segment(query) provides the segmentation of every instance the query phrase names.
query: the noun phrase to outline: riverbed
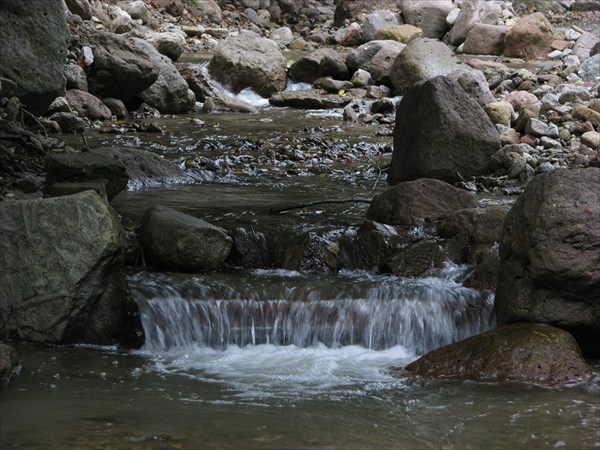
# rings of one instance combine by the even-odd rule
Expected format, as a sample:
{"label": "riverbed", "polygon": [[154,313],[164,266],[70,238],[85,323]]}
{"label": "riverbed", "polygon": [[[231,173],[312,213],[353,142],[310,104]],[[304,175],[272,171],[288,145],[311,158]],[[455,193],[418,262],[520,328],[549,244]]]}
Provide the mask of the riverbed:
{"label": "riverbed", "polygon": [[[289,271],[246,271],[232,268],[220,273],[186,275],[151,271],[141,265],[131,269],[129,282],[140,307],[159,302],[160,310],[141,309],[148,342],[138,351],[81,346],[48,348],[16,343],[23,367],[1,391],[1,448],[438,448],[457,449],[504,448],[600,448],[600,385],[596,382],[550,388],[512,383],[481,383],[391,377],[389,368],[405,366],[429,349],[493,327],[490,293],[465,289],[452,267],[427,279],[407,280],[352,271],[333,274],[314,274]],[[368,204],[356,203],[320,205],[273,214],[270,209],[323,199],[370,198],[386,187],[384,169],[391,156],[391,136],[378,126],[342,122],[339,112],[262,108],[258,114],[193,115],[148,119],[164,130],[160,133],[88,133],[89,146],[113,145],[148,149],[189,169],[197,182],[183,185],[133,186],[112,202],[128,227],[135,227],[145,209],[162,203],[229,229],[238,225],[258,230],[270,227],[305,232],[352,233],[363,219]],[[513,200],[491,196],[480,200],[501,203]],[[278,152],[299,151],[294,157],[277,158]],[[361,318],[349,332],[347,317]],[[211,327],[210,339],[200,339],[207,327]],[[293,339],[301,332],[313,338]],[[194,159],[215,164],[192,164]],[[326,339],[336,333],[344,339]]]}

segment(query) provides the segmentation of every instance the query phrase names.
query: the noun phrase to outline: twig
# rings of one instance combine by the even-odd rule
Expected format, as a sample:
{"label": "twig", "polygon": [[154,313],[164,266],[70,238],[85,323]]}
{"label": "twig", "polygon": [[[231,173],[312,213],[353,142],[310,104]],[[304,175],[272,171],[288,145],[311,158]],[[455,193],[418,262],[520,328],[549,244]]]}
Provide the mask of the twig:
{"label": "twig", "polygon": [[279,213],[297,209],[301,209],[318,205],[327,204],[332,204],[355,203],[371,203],[371,199],[361,199],[349,198],[347,199],[333,199],[316,201],[304,203],[296,205],[288,206],[280,208],[270,208],[269,211],[270,214],[277,214]]}
{"label": "twig", "polygon": [[34,116],[34,115],[22,107],[21,106],[21,111],[26,114],[30,117],[37,122],[37,123],[42,129],[46,138],[48,138],[48,136],[47,131],[45,127],[38,118]]}

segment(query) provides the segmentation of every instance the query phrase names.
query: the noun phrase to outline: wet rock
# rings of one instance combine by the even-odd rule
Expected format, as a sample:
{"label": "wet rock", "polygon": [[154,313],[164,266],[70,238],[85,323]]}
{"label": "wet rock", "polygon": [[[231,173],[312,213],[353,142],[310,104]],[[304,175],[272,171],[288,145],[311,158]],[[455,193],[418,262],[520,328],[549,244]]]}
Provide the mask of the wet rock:
{"label": "wet rock", "polygon": [[463,45],[463,52],[467,54],[492,55],[499,55],[503,54],[505,44],[505,40],[510,28],[502,25],[485,24],[477,23],[469,32]]}
{"label": "wet rock", "polygon": [[274,232],[269,234],[268,238],[269,246],[269,252],[273,266],[274,267],[297,271],[319,273],[331,273],[336,272],[338,268],[335,253],[339,249],[334,243],[313,232],[305,233]]}
{"label": "wet rock", "polygon": [[134,148],[104,147],[93,148],[92,153],[103,155],[114,159],[122,163],[126,171],[129,180],[128,185],[132,187],[151,186],[159,184],[190,183],[194,181],[190,175],[180,168],[177,164],[154,153],[142,149]]}
{"label": "wet rock", "polygon": [[405,371],[412,374],[436,378],[467,379],[481,381],[509,381],[553,385],[557,384],[591,380],[593,372],[583,359],[576,341],[568,332],[543,324],[528,324],[507,325],[434,350],[405,367]]}
{"label": "wet rock", "polygon": [[112,98],[104,98],[102,101],[109,109],[112,115],[120,119],[122,119],[128,116],[128,112],[126,106],[121,100]]}
{"label": "wet rock", "polygon": [[46,199],[4,202],[0,206],[0,257],[2,266],[12,268],[3,272],[3,282],[0,286],[0,313],[6,319],[0,332],[3,338],[53,344],[82,343],[108,345],[120,342],[126,345],[141,345],[143,338],[135,333],[141,331],[137,309],[128,292],[123,263],[123,230],[116,213],[94,192],[87,191],[76,195]]}
{"label": "wet rock", "polygon": [[[64,64],[66,59],[69,34],[65,18],[64,5],[60,2],[0,2],[0,73],[0,78],[10,79],[15,84],[10,96],[17,96],[30,112],[37,115],[43,114],[54,99],[65,92]],[[9,95],[4,90],[0,90],[0,97]],[[3,84],[5,90],[9,83]]]}
{"label": "wet rock", "polygon": [[409,278],[419,278],[424,277],[430,274],[432,269],[437,269],[442,268],[449,257],[447,250],[442,244],[435,241],[427,240],[423,240],[402,249],[386,260],[382,267],[384,271],[400,277]]}
{"label": "wet rock", "polygon": [[229,256],[227,262],[235,266],[246,268],[269,268],[272,264],[269,252],[269,245],[265,233],[257,232],[253,230],[249,231],[244,228],[236,228],[230,234],[233,240],[233,245]]}
{"label": "wet rock", "polygon": [[94,191],[100,198],[108,203],[108,199],[106,191],[106,180],[100,180],[96,181],[92,180],[93,181],[73,182],[58,182],[47,186],[45,190],[45,197],[59,197],[72,195],[87,191]]}
{"label": "wet rock", "polygon": [[403,181],[426,177],[449,181],[453,181],[487,173],[490,157],[500,148],[500,136],[480,105],[461,88],[457,82],[446,77],[436,77],[430,80],[417,84],[405,94],[397,108],[394,136],[394,151],[387,181],[393,184]]}
{"label": "wet rock", "polygon": [[224,95],[218,95],[220,96],[206,98],[202,108],[202,112],[209,113],[239,112],[242,113],[258,113],[258,109],[251,104],[235,98]]}
{"label": "wet rock", "polygon": [[363,27],[363,38],[365,42],[368,42],[374,40],[378,31],[382,29],[392,27],[399,24],[398,18],[395,13],[389,10],[376,10],[366,16]]}
{"label": "wet rock", "polygon": [[46,189],[50,190],[54,183],[98,181],[102,181],[106,183],[106,190],[109,200],[118,194],[122,190],[126,189],[129,178],[124,165],[119,161],[114,158],[106,156],[101,154],[89,152],[75,153],[54,154],[48,155],[45,161],[46,174]]}
{"label": "wet rock", "polygon": [[452,213],[460,209],[477,207],[476,197],[471,193],[453,186],[442,181],[429,179],[418,179],[418,180],[399,183],[376,196],[373,200],[367,212],[367,218],[377,222],[396,225],[411,225],[420,226],[426,224],[431,224],[447,217]]}
{"label": "wet rock", "polygon": [[58,112],[51,115],[50,120],[55,122],[59,125],[60,129],[63,133],[83,133],[87,126],[86,122],[76,114],[67,112]]}
{"label": "wet rock", "polygon": [[149,263],[160,267],[189,272],[212,270],[217,270],[223,266],[232,246],[233,241],[225,229],[213,225],[201,219],[185,214],[164,206],[156,206],[147,210],[143,218],[140,232],[145,257]]}
{"label": "wet rock", "polygon": [[462,68],[461,63],[446,45],[436,40],[428,38],[419,38],[410,42],[407,46],[398,56],[393,64],[390,76],[392,84],[397,91],[404,92],[416,82],[432,78],[439,75],[447,75],[457,69]]}
{"label": "wet rock", "polygon": [[600,327],[600,216],[598,196],[600,192],[600,169],[595,168],[559,170],[536,176],[516,202],[506,219],[500,251],[501,267],[496,299],[496,310],[499,323],[530,321],[545,323],[561,327],[574,335],[587,356],[598,355],[597,337]]}
{"label": "wet rock", "polygon": [[315,80],[314,85],[315,87],[323,89],[328,92],[337,94],[340,90],[344,90],[352,89],[353,85],[350,81],[346,80],[334,80],[330,77],[318,78],[320,79]]}
{"label": "wet rock", "polygon": [[551,51],[551,44],[554,37],[554,30],[552,26],[542,13],[535,13],[530,15],[521,17],[508,33],[505,40],[505,47],[504,52],[505,56],[519,58],[530,59],[545,58],[547,54]]}
{"label": "wet rock", "polygon": [[353,100],[351,96],[347,95],[344,96],[335,94],[329,94],[324,91],[312,89],[314,90],[290,91],[283,92],[273,95],[269,100],[270,104],[274,106],[291,107],[301,109],[332,109],[342,108]]}
{"label": "wet rock", "polygon": [[138,97],[144,102],[163,113],[184,113],[193,110],[195,106],[195,95],[178,71],[169,58],[161,54],[150,44],[145,41],[139,39],[135,39],[136,45],[145,52],[148,56],[159,68],[159,76],[153,84],[138,94]]}
{"label": "wet rock", "polygon": [[19,358],[17,352],[10,346],[0,342],[0,382],[3,382],[9,380],[13,372],[13,369],[17,367],[19,363]]}
{"label": "wet rock", "polygon": [[269,97],[273,94],[283,90],[287,84],[286,59],[279,50],[277,44],[270,40],[247,33],[243,33],[239,36],[225,39],[215,50],[209,66],[209,71],[215,79],[230,87],[234,92],[238,92],[245,88],[249,87],[263,97]]}
{"label": "wet rock", "polygon": [[510,208],[507,206],[494,206],[496,207],[462,209],[452,213],[439,225],[439,232],[441,236],[449,238],[461,234],[465,234],[468,238],[469,243],[474,244],[492,244],[501,240],[504,220]]}
{"label": "wet rock", "polygon": [[450,12],[454,7],[452,1],[448,0],[399,0],[398,7],[402,13],[406,23],[420,28],[423,32],[423,36],[431,38],[440,39],[445,35],[449,28],[446,22],[446,18]]}
{"label": "wet rock", "polygon": [[71,109],[77,112],[80,117],[86,117],[92,120],[109,120],[112,114],[109,108],[99,99],[93,95],[87,92],[75,89],[68,90],[65,97]]}
{"label": "wet rock", "polygon": [[157,80],[160,71],[159,67],[153,60],[150,54],[124,37],[110,33],[99,31],[86,30],[81,37],[82,43],[93,48],[93,62],[88,69],[87,78],[90,92],[99,98],[109,97],[116,98],[126,102],[149,87]]}

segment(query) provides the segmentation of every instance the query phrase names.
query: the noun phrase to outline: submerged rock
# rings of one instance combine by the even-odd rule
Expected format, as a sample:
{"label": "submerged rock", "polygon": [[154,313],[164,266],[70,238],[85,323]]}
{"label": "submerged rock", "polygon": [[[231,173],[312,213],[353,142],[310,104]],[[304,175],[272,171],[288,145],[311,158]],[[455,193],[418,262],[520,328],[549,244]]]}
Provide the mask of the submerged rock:
{"label": "submerged rock", "polygon": [[147,211],[142,219],[141,238],[145,256],[148,262],[161,267],[190,272],[220,269],[229,255],[233,242],[227,231],[200,219],[163,206],[155,206]]}
{"label": "submerged rock", "polygon": [[[592,378],[593,372],[583,359],[576,341],[568,332],[543,324],[514,324],[499,327],[495,329],[434,350],[405,367],[404,371],[412,374],[436,378],[465,379],[483,381],[511,381],[552,385],[562,383],[587,381]],[[395,375],[403,375],[401,371],[396,371]]]}
{"label": "submerged rock", "polygon": [[516,202],[506,218],[500,250],[501,265],[495,305],[499,323],[531,321],[554,325],[573,333],[586,356],[600,355],[597,339],[600,332],[600,168],[585,169],[559,170],[536,176]]}
{"label": "submerged rock", "polygon": [[0,342],[0,382],[8,380],[11,376],[14,368],[16,368],[19,363],[18,353],[10,346]]}
{"label": "submerged rock", "polygon": [[334,109],[341,108],[353,101],[352,96],[346,95],[330,94],[320,90],[312,89],[313,90],[289,91],[283,92],[272,96],[268,101],[274,106],[286,106],[301,109]]}
{"label": "submerged rock", "polygon": [[52,344],[81,343],[108,345],[116,342],[136,346],[141,344],[137,332],[141,332],[137,308],[129,296],[125,277],[123,229],[114,210],[94,192],[88,191],[75,195],[46,199],[4,202],[0,203],[0,261],[3,268],[2,282],[0,286],[0,312],[4,320],[0,333],[2,338]]}

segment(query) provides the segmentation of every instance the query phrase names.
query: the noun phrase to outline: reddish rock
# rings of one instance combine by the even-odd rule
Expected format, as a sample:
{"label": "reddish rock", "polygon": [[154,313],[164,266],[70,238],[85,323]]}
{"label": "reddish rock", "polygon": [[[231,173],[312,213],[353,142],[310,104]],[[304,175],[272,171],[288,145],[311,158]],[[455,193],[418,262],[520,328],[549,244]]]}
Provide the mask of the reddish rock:
{"label": "reddish rock", "polygon": [[530,15],[521,17],[506,36],[504,54],[508,57],[513,57],[527,59],[544,59],[551,50],[551,44],[553,40],[554,30],[552,26],[542,13],[535,13]]}
{"label": "reddish rock", "polygon": [[552,385],[570,382],[588,381],[592,378],[593,372],[583,359],[576,341],[568,332],[543,324],[523,323],[499,327],[495,329],[431,351],[405,368],[404,372],[396,371],[396,376],[405,373],[437,378],[465,379],[487,381],[511,381]]}
{"label": "reddish rock", "polygon": [[442,181],[429,179],[418,179],[418,180],[400,183],[378,195],[374,198],[367,212],[367,219],[388,224],[415,225],[422,225],[443,219],[459,209],[476,207],[478,203],[475,197],[472,193],[462,190]]}

